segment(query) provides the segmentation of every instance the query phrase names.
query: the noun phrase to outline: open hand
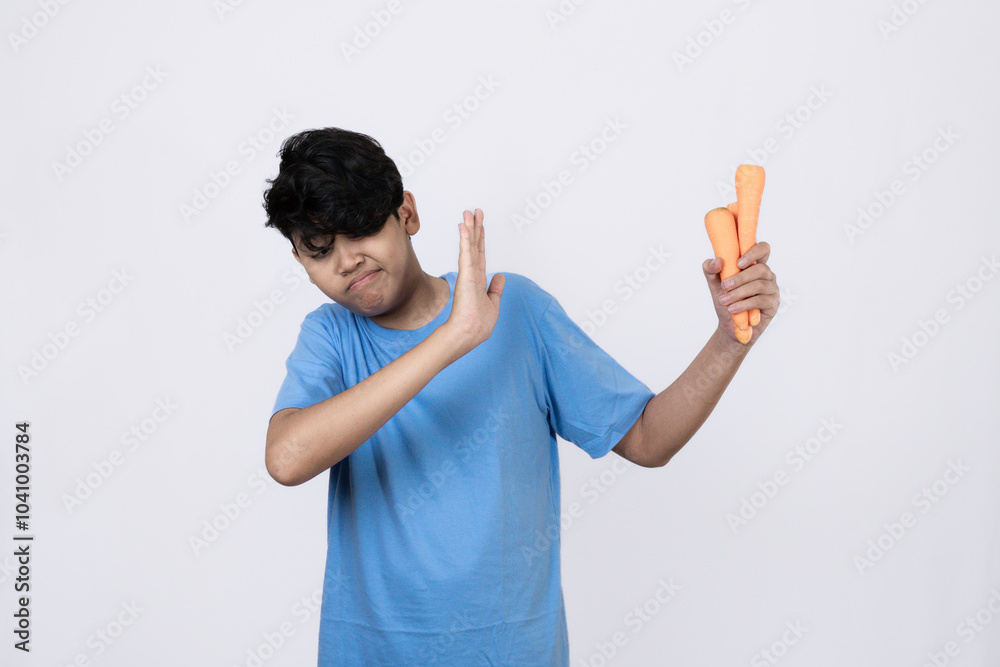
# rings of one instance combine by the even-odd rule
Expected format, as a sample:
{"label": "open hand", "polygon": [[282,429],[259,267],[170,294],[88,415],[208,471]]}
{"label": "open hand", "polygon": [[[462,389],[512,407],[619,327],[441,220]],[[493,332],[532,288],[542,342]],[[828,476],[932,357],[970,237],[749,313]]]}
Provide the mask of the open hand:
{"label": "open hand", "polygon": [[459,265],[451,313],[447,323],[457,328],[467,340],[470,350],[490,337],[498,319],[500,302],[505,282],[505,275],[496,272],[487,289],[485,265],[485,230],[483,224],[483,212],[477,208],[474,215],[467,210],[463,211],[463,223],[459,225],[460,237]]}
{"label": "open hand", "polygon": [[733,341],[738,343],[732,314],[757,308],[760,312],[760,322],[752,328],[752,336],[747,345],[752,345],[763,332],[776,313],[779,305],[779,290],[774,273],[766,264],[770,251],[770,246],[765,242],[758,242],[743,255],[740,261],[750,265],[727,279],[727,285],[722,285],[719,274],[722,269],[722,259],[717,257],[703,262],[703,268],[719,320],[719,326]]}

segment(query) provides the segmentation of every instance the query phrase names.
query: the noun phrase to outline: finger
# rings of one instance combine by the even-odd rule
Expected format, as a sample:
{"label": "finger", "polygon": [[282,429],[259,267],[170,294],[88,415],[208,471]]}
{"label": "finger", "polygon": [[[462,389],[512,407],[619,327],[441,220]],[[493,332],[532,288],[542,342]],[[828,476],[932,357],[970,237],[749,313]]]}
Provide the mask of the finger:
{"label": "finger", "polygon": [[468,229],[468,235],[470,255],[470,260],[474,266],[478,264],[478,227],[476,223],[476,215],[474,210],[467,210],[465,213],[465,218]]}
{"label": "finger", "polygon": [[470,266],[474,268],[476,274],[474,278],[478,283],[480,281],[481,265],[479,247],[479,228],[476,221],[477,213],[477,208],[467,212],[466,219],[468,225],[469,259]]}
{"label": "finger", "polygon": [[759,294],[748,298],[740,300],[734,303],[727,304],[727,310],[732,314],[755,309],[772,313],[776,310],[778,304],[776,295],[770,294]]}
{"label": "finger", "polygon": [[469,212],[467,217],[470,226],[469,233],[469,264],[471,271],[472,279],[479,289],[486,290],[485,277],[485,262],[483,249],[481,217],[479,209],[475,209]]}
{"label": "finger", "polygon": [[479,254],[482,267],[485,275],[486,262],[485,255],[485,226],[480,222]]}
{"label": "finger", "polygon": [[[765,297],[773,296],[777,294],[777,284],[771,281],[761,279],[751,281],[743,285],[737,286],[725,291],[725,293],[729,298],[727,305],[743,302],[761,295]],[[752,309],[757,306],[751,306],[748,308]]]}
{"label": "finger", "polygon": [[761,261],[746,268],[740,270],[722,282],[722,289],[731,294],[738,288],[744,286],[753,284],[759,281],[773,282],[773,274],[768,266]]}
{"label": "finger", "polygon": [[481,209],[477,209],[478,216],[479,236],[479,251],[481,262],[484,272],[485,272],[486,263],[485,258],[485,237],[484,214]]}
{"label": "finger", "polygon": [[769,257],[770,247],[766,242],[758,242],[748,250],[741,258],[737,265],[740,268],[745,268],[755,263],[765,263]]}
{"label": "finger", "polygon": [[463,232],[469,232],[471,228],[470,221],[470,212],[466,209],[463,213]]}
{"label": "finger", "polygon": [[722,270],[723,265],[722,258],[716,257],[703,262],[703,270],[705,274],[711,276],[717,274]]}
{"label": "finger", "polygon": [[460,246],[459,269],[461,272],[464,268],[467,272],[470,268],[470,262],[471,262],[469,221],[470,217],[468,211],[463,211],[463,223],[459,225],[460,239]]}
{"label": "finger", "polygon": [[505,276],[501,273],[495,273],[491,281],[487,292],[493,302],[498,305],[505,285]]}

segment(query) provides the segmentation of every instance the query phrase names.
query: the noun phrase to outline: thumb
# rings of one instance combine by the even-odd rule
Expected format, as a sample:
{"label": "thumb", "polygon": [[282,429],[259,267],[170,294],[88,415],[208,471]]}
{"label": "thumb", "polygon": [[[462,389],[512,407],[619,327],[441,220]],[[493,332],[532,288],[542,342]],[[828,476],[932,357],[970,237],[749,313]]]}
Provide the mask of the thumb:
{"label": "thumb", "polygon": [[498,273],[493,276],[487,291],[487,294],[495,304],[499,304],[500,299],[502,295],[505,283],[505,277],[503,273]]}
{"label": "thumb", "polygon": [[721,258],[717,257],[704,261],[702,267],[707,279],[711,282],[713,278],[716,280],[720,280],[719,275],[723,267],[723,262]]}

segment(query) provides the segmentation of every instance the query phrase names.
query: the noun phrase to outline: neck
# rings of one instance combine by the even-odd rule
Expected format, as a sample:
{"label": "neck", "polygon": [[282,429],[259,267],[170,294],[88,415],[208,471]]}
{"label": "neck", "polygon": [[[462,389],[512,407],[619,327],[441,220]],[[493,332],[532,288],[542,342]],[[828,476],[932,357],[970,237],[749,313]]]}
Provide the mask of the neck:
{"label": "neck", "polygon": [[413,286],[410,291],[402,295],[400,304],[383,314],[371,317],[372,321],[381,327],[389,329],[412,330],[419,329],[433,320],[444,308],[450,295],[450,287],[445,279],[429,275],[421,270],[416,278],[406,283]]}

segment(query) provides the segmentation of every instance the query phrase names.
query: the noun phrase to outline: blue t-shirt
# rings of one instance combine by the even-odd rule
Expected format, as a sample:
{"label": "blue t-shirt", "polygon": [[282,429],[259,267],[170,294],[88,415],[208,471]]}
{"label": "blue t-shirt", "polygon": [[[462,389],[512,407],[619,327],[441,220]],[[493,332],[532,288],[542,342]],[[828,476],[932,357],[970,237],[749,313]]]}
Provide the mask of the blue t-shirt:
{"label": "blue t-shirt", "polygon": [[[556,434],[577,445],[595,459],[608,453],[636,422],[653,393],[591,340],[567,315],[557,300],[525,276],[507,272],[497,323],[490,338],[442,370],[367,441],[329,470],[328,547],[320,620],[319,665],[456,665],[569,666],[568,641],[560,568],[560,483]],[[417,330],[386,329],[332,301],[306,315],[273,410],[310,407],[360,382],[425,339],[450,316],[457,272],[443,275],[451,287],[449,302],[435,319]]]}

